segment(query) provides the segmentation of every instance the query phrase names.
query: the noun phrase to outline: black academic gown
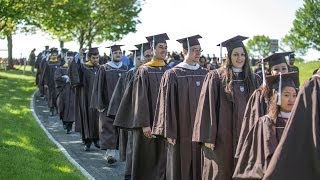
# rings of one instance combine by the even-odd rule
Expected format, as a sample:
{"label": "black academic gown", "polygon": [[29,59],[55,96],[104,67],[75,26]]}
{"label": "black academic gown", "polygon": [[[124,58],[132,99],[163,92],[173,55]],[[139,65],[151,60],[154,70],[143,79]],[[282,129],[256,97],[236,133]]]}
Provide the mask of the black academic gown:
{"label": "black academic gown", "polygon": [[132,174],[132,180],[165,180],[166,158],[166,143],[164,140],[156,138],[146,138],[142,131],[142,127],[152,127],[156,106],[156,104],[161,78],[163,74],[169,67],[165,65],[160,66],[152,61],[144,65],[140,66],[133,81],[132,92],[132,110],[133,118],[131,122],[128,121],[128,126],[132,127],[133,137]]}
{"label": "black academic gown", "polygon": [[99,120],[98,111],[90,107],[90,103],[93,87],[93,83],[97,76],[98,66],[93,66],[89,64],[81,64],[80,62],[72,61],[69,70],[69,75],[72,87],[76,88],[75,89],[75,93],[76,99],[75,98],[76,111],[75,118],[79,118],[80,124],[80,130],[82,138],[85,142],[90,142],[93,140],[99,140]]}
{"label": "black academic gown", "polygon": [[57,107],[56,105],[56,101],[57,97],[55,85],[54,76],[55,71],[60,67],[61,63],[60,61],[51,61],[49,60],[43,64],[44,68],[43,67],[42,77],[41,79],[42,83],[40,83],[44,86],[47,86],[47,90],[46,88],[47,94],[46,92],[48,99],[48,107],[51,108]]}
{"label": "black academic gown", "polygon": [[168,180],[196,180],[201,179],[201,148],[199,144],[200,143],[192,142],[192,135],[196,112],[201,89],[206,73],[207,75],[208,70],[201,67],[195,70],[188,69],[178,65],[173,68],[165,72],[161,81],[159,94],[158,98],[154,124],[152,130],[153,134],[165,138],[176,139],[176,145],[168,144],[166,178]]}
{"label": "black academic gown", "polygon": [[234,173],[233,178],[238,179],[262,179],[267,168],[269,164],[273,154],[280,140],[282,135],[288,119],[283,118],[279,116],[275,121],[268,116],[266,115],[258,119],[258,120],[249,132],[244,142]]}
{"label": "black academic gown", "polygon": [[319,134],[320,130],[320,105],[319,107],[320,99],[320,74],[317,74],[308,80],[298,94],[296,101],[291,113],[291,117],[289,119],[278,146],[274,153],[270,163],[263,179],[266,180],[281,180],[285,179],[296,180],[306,179],[311,180],[320,180],[320,138]]}
{"label": "black academic gown", "polygon": [[124,65],[118,68],[111,67],[108,63],[100,66],[97,77],[94,82],[94,87],[91,100],[91,106],[99,111],[99,128],[100,146],[102,150],[113,149],[118,149],[118,132],[117,128],[113,125],[114,119],[114,115],[108,115],[107,111],[116,85],[120,76],[124,73],[128,71],[128,67]]}
{"label": "black academic gown", "polygon": [[61,76],[67,75],[68,77],[68,67],[66,67],[60,66],[55,72],[55,76],[54,76],[56,88],[57,96],[57,107],[60,118],[62,121],[71,123],[75,121],[75,96],[74,91],[71,87],[70,80],[68,81],[64,78]]}
{"label": "black academic gown", "polygon": [[[261,81],[259,77],[252,73],[253,87],[247,87],[243,80],[243,74],[241,73],[236,77],[234,77],[233,88],[233,94],[230,95],[225,92],[225,88],[222,84],[222,80],[221,76],[223,69],[209,71],[207,75],[202,88],[198,105],[195,123],[193,133],[193,141],[201,143],[203,152],[202,179],[228,180],[232,178],[233,171],[236,163],[234,156],[240,132],[240,129],[246,104],[251,94],[249,89],[253,90],[255,88],[259,86]],[[213,151],[205,146],[204,143],[210,143],[216,145]]]}
{"label": "black academic gown", "polygon": [[[115,116],[114,125],[115,126],[116,126],[120,129],[119,132],[119,146],[120,160],[126,161],[125,164],[125,175],[131,175],[132,165],[132,132],[126,127],[118,126],[120,120],[120,123],[125,120],[121,119],[123,118],[119,118],[120,114],[126,114],[128,113],[127,109],[130,109],[131,105],[131,104],[122,105],[120,109],[120,107],[123,99],[127,99],[128,97],[128,92],[126,96],[124,96],[124,94],[127,88],[130,84],[132,85],[131,81],[134,75],[137,70],[137,68],[131,68],[129,71],[121,76],[118,81],[111,99],[108,111],[108,114],[113,115]],[[131,95],[129,100],[130,102],[131,100]],[[131,119],[133,116],[133,114],[131,114]],[[126,100],[123,101],[124,103]]]}

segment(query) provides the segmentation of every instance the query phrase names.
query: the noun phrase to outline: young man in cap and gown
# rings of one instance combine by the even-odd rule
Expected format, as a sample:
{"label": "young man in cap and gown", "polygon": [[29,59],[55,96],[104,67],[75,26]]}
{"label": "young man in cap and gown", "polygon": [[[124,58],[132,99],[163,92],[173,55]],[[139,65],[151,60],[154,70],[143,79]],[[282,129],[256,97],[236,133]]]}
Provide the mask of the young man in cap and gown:
{"label": "young man in cap and gown", "polygon": [[131,105],[128,110],[127,114],[134,117],[124,117],[125,122],[120,126],[125,126],[131,129],[133,138],[132,153],[132,169],[131,178],[134,180],[151,180],[149,179],[161,180],[165,180],[166,158],[166,143],[164,140],[156,138],[151,134],[151,130],[155,113],[156,103],[158,95],[161,77],[165,71],[170,68],[164,63],[167,53],[167,45],[166,40],[169,40],[167,33],[147,37],[153,51],[153,56],[152,60],[139,67],[132,81],[132,87],[130,84],[123,95],[126,101],[121,102],[117,115],[121,119],[120,109],[123,108],[122,104],[128,104],[128,100],[130,100],[124,96],[131,96],[133,98],[129,102]]}
{"label": "young man in cap and gown", "polygon": [[73,90],[71,89],[70,78],[68,74],[69,64],[73,59],[75,54],[74,52],[68,51],[65,57],[64,64],[57,69],[54,76],[55,83],[57,95],[57,108],[59,115],[60,119],[63,123],[63,127],[67,130],[67,134],[69,134],[72,128],[73,123],[75,120],[75,95]]}
{"label": "young man in cap and gown", "polygon": [[122,52],[120,47],[123,45],[115,45],[109,46],[111,53],[111,61],[105,64],[100,66],[97,78],[95,79],[91,102],[91,106],[99,111],[99,130],[100,146],[102,150],[106,150],[106,159],[108,164],[112,164],[117,161],[116,156],[116,149],[118,149],[118,130],[113,124],[115,116],[107,113],[110,101],[115,88],[117,82],[119,78],[123,74],[128,71],[128,66],[124,65],[121,61]]}
{"label": "young man in cap and gown", "polygon": [[202,37],[198,35],[176,40],[182,44],[183,49],[184,61],[165,72],[161,80],[160,88],[157,103],[155,114],[155,118],[152,130],[152,134],[165,139],[169,142],[167,155],[166,178],[168,180],[197,180],[201,179],[201,149],[200,144],[196,142],[192,142],[192,135],[196,112],[201,89],[203,82],[208,70],[199,66],[199,61],[201,54],[201,47],[198,39]]}
{"label": "young man in cap and gown", "polygon": [[233,171],[236,163],[234,156],[238,140],[244,112],[247,101],[252,93],[260,84],[260,78],[251,72],[248,54],[242,41],[248,38],[241,36],[236,36],[220,44],[222,46],[227,48],[228,56],[224,66],[216,70],[212,70],[207,74],[203,84],[200,96],[194,125],[193,136],[193,141],[200,143],[203,152],[202,179],[228,180],[232,178]]}
{"label": "young man in cap and gown", "polygon": [[108,111],[109,114],[115,115],[114,125],[120,128],[119,135],[119,141],[120,159],[124,160],[126,161],[125,170],[125,179],[131,179],[132,163],[132,133],[126,123],[128,121],[132,121],[133,113],[129,113],[132,107],[132,93],[133,77],[139,67],[145,63],[149,62],[152,57],[152,51],[149,43],[145,43],[141,44],[135,45],[138,49],[133,51],[135,56],[134,61],[135,66],[131,69],[119,79],[115,89],[118,89],[114,93],[112,97]]}
{"label": "young man in cap and gown", "polygon": [[75,90],[75,96],[76,96],[75,100],[76,110],[79,114],[75,117],[80,119],[80,130],[82,139],[85,144],[84,149],[85,151],[89,151],[92,143],[98,148],[100,148],[99,143],[99,121],[98,110],[91,108],[91,96],[93,92],[93,82],[97,77],[99,65],[99,53],[98,48],[90,48],[88,52],[88,61],[84,62],[79,59],[76,62],[75,58],[71,63],[69,69],[69,74],[71,85]]}
{"label": "young man in cap and gown", "polygon": [[44,97],[45,94],[43,85],[41,84],[43,71],[44,65],[47,59],[46,58],[49,53],[49,46],[45,46],[45,50],[41,52],[37,55],[37,58],[35,64],[35,68],[37,69],[36,76],[36,85],[38,86],[40,97]]}
{"label": "young man in cap and gown", "polygon": [[299,92],[289,120],[283,133],[280,141],[273,155],[267,170],[263,179],[266,180],[281,180],[285,179],[296,180],[306,179],[311,180],[316,180],[320,179],[320,150],[319,148],[320,138],[319,134],[320,130],[320,105],[319,107],[320,99],[320,73],[319,71],[309,79],[303,86]]}
{"label": "young man in cap and gown", "polygon": [[56,91],[54,79],[54,74],[57,68],[60,67],[61,63],[62,62],[58,60],[57,55],[58,57],[58,52],[57,48],[51,48],[49,56],[49,60],[44,63],[43,74],[41,80],[43,81],[41,82],[47,92],[48,104],[49,109],[50,107],[50,115],[53,116],[54,116],[54,109],[57,107],[56,102]]}

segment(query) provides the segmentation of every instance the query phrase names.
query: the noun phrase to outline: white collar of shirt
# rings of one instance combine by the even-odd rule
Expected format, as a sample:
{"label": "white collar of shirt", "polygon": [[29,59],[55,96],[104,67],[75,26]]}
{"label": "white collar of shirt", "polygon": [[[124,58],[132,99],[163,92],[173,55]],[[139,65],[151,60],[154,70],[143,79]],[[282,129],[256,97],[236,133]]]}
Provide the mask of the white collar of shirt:
{"label": "white collar of shirt", "polygon": [[184,62],[182,62],[177,65],[176,66],[176,67],[180,67],[185,68],[191,70],[195,70],[199,69],[200,65],[199,64],[191,65],[190,65],[183,61]]}
{"label": "white collar of shirt", "polygon": [[109,61],[107,64],[113,68],[119,69],[122,65],[122,62],[120,62],[117,66],[113,61]]}
{"label": "white collar of shirt", "polygon": [[243,69],[241,68],[232,67],[233,72],[235,73],[239,73],[243,71]]}
{"label": "white collar of shirt", "polygon": [[280,117],[284,118],[289,119],[289,118],[291,114],[291,112],[284,112],[280,111],[280,114],[279,112],[278,117]]}

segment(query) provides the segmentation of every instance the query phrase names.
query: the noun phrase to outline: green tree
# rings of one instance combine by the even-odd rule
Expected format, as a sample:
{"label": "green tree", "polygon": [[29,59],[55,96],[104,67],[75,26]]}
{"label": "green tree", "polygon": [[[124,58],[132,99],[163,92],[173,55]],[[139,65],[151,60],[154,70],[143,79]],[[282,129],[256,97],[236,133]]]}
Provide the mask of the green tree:
{"label": "green tree", "polygon": [[38,1],[34,0],[31,4],[29,0],[1,0],[0,3],[0,38],[6,38],[8,43],[7,47],[8,49],[8,68],[13,68],[12,51],[13,44],[12,39],[12,35],[16,33],[17,31],[26,32],[32,31],[37,23],[33,20],[32,16],[37,13],[35,13],[36,6]]}
{"label": "green tree", "polygon": [[269,54],[270,50],[270,38],[268,36],[262,35],[257,35],[255,36],[247,42],[246,47],[248,49],[250,57],[251,56],[260,56],[265,57]]}
{"label": "green tree", "polygon": [[81,48],[85,46],[91,47],[93,42],[114,41],[121,39],[125,35],[136,30],[136,26],[139,22],[138,15],[141,10],[141,0],[68,0],[55,0],[57,1],[46,0],[45,3],[49,7],[37,16],[43,30],[48,32],[63,41],[69,41],[73,40],[78,42]]}
{"label": "green tree", "polygon": [[319,51],[320,49],[320,0],[304,0],[303,7],[299,8],[296,12],[296,17],[293,23],[293,26],[287,35],[283,38],[283,42],[293,50],[303,55],[306,53],[309,48],[312,48]]}

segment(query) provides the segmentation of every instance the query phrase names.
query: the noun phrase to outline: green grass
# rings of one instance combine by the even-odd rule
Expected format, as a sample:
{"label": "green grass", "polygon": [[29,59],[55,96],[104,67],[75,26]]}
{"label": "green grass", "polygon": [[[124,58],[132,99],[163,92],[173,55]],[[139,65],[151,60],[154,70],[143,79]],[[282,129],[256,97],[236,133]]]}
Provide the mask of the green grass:
{"label": "green grass", "polygon": [[85,179],[85,177],[76,169],[67,160],[55,145],[50,141],[32,116],[30,109],[30,100],[32,93],[36,90],[36,86],[34,84],[34,78],[31,74],[29,66],[24,76],[22,67],[18,67],[20,70],[0,71],[0,179]]}
{"label": "green grass", "polygon": [[313,61],[305,63],[302,62],[294,64],[299,67],[299,74],[300,82],[300,86],[302,86],[306,80],[307,80],[311,77],[314,70],[320,67],[320,61]]}

